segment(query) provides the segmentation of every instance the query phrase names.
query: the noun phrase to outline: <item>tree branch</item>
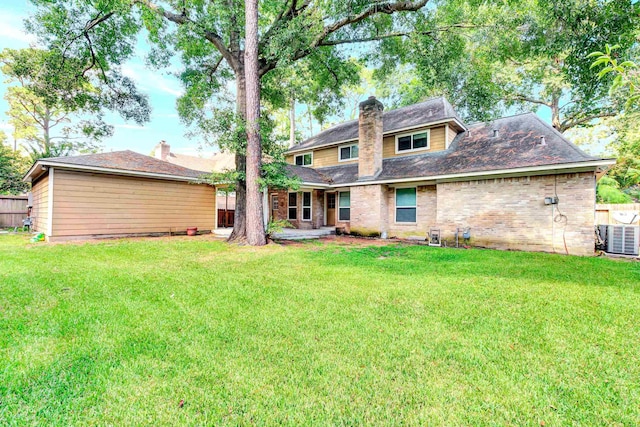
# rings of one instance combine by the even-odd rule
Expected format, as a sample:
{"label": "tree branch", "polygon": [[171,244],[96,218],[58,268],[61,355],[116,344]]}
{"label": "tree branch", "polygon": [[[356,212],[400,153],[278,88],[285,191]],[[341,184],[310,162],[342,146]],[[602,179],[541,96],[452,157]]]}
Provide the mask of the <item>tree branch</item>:
{"label": "tree branch", "polygon": [[471,28],[479,28],[480,26],[469,24],[456,24],[442,27],[430,31],[412,32],[409,31],[405,32],[398,32],[390,33],[367,37],[349,39],[339,40],[325,40],[320,43],[319,46],[334,46],[344,44],[350,44],[367,42],[378,41],[390,38],[403,37],[415,34],[416,35],[424,35],[433,37],[436,33],[447,31],[456,28],[470,29]]}
{"label": "tree branch", "polygon": [[522,95],[517,94],[515,95],[506,97],[510,100],[518,101],[522,101],[532,103],[549,107],[551,107],[552,104],[543,100],[537,99]]}
{"label": "tree branch", "polygon": [[562,133],[569,129],[589,122],[598,118],[613,117],[617,115],[617,112],[606,111],[605,112],[597,113],[593,114],[577,119],[576,118],[563,121],[560,126],[557,130]]}

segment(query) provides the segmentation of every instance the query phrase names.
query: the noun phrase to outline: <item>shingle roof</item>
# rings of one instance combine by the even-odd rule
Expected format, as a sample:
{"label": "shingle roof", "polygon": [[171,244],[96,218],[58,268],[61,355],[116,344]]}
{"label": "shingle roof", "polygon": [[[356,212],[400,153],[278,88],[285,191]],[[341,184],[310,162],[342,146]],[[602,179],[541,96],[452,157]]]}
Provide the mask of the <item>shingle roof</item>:
{"label": "shingle roof", "polygon": [[[549,125],[543,122],[532,113],[498,119],[489,123],[481,123],[470,126],[470,136],[463,132],[459,133],[448,149],[444,151],[383,159],[383,169],[375,180],[388,180],[468,173],[575,163],[600,160],[585,153],[575,146]],[[358,164],[350,164],[316,169],[323,181],[336,185],[358,182]],[[545,145],[541,145],[540,136],[545,136]],[[498,136],[493,136],[493,129],[498,129]]]}
{"label": "shingle roof", "polygon": [[125,171],[131,171],[155,174],[186,177],[189,178],[197,178],[203,175],[203,172],[190,169],[170,163],[128,150],[75,156],[40,159],[44,162],[90,167],[113,169]]}
{"label": "shingle roof", "polygon": [[[393,110],[383,112],[383,132],[390,132],[433,122],[438,122],[448,119],[455,119],[459,122],[462,123],[450,103],[443,97],[437,97],[417,104]],[[311,148],[344,141],[358,140],[358,120],[352,120],[334,126],[290,148],[289,151],[294,151]]]}

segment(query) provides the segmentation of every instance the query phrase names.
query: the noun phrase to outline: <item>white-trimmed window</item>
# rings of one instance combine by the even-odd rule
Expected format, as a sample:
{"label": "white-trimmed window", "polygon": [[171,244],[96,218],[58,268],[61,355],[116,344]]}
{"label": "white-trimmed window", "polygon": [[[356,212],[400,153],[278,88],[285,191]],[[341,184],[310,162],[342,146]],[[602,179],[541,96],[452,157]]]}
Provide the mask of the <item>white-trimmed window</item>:
{"label": "white-trimmed window", "polygon": [[395,223],[416,223],[417,214],[417,190],[414,186],[413,188],[396,188],[396,204]]}
{"label": "white-trimmed window", "polygon": [[396,153],[416,151],[429,149],[430,145],[430,130],[429,129],[414,133],[402,134],[396,136]]}
{"label": "white-trimmed window", "polygon": [[313,157],[312,153],[303,153],[305,154],[300,154],[295,156],[294,161],[295,159],[295,165],[302,166],[311,166],[313,162]]}
{"label": "white-trimmed window", "polygon": [[290,192],[288,195],[288,220],[297,220],[297,193],[295,192]]}
{"label": "white-trimmed window", "polygon": [[350,145],[347,145],[339,147],[339,161],[343,161],[352,160],[358,159],[359,150],[358,149],[358,144],[354,144]]}
{"label": "white-trimmed window", "polygon": [[339,210],[338,217],[339,221],[350,221],[350,192],[339,192],[338,201],[338,206]]}
{"label": "white-trimmed window", "polygon": [[312,196],[311,198],[312,193],[310,192],[302,192],[302,220],[305,221],[311,221],[312,213]]}

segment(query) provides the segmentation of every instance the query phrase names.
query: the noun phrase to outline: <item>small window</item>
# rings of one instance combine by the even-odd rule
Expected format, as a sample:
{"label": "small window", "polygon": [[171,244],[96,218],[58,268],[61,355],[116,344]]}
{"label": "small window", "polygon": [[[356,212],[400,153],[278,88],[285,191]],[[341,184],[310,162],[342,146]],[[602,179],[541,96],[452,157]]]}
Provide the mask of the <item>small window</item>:
{"label": "small window", "polygon": [[289,193],[288,198],[288,219],[291,220],[296,220],[297,218],[297,193],[293,192],[295,193]]}
{"label": "small window", "polygon": [[396,188],[396,222],[401,223],[415,223],[416,221],[417,200],[416,195],[416,188]]}
{"label": "small window", "polygon": [[342,161],[358,159],[358,155],[359,153],[357,144],[353,144],[355,145],[344,146],[339,148],[339,161]]}
{"label": "small window", "polygon": [[302,195],[302,220],[305,221],[311,221],[311,216],[312,208],[311,210],[312,203],[311,192],[303,192]]}
{"label": "small window", "polygon": [[413,151],[417,150],[428,149],[430,145],[429,142],[429,137],[430,133],[428,129],[427,131],[425,131],[413,134],[398,135],[396,138],[396,152]]}
{"label": "small window", "polygon": [[339,192],[339,221],[350,221],[350,192]]}
{"label": "small window", "polygon": [[296,155],[295,158],[295,164],[299,166],[311,166],[312,164],[312,153],[305,153],[307,154]]}

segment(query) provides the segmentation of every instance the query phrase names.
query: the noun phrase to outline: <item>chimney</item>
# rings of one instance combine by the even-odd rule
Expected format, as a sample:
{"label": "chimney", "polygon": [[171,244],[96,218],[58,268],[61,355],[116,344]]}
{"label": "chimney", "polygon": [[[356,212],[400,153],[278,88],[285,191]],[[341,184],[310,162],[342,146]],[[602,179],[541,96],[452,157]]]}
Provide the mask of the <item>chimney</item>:
{"label": "chimney", "polygon": [[359,104],[359,150],[358,171],[359,179],[365,179],[374,177],[381,172],[382,168],[383,142],[383,122],[382,115],[384,107],[382,103],[372,96]]}
{"label": "chimney", "polygon": [[168,144],[163,140],[155,147],[155,158],[165,161],[167,161],[169,156],[170,150],[170,145]]}

